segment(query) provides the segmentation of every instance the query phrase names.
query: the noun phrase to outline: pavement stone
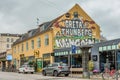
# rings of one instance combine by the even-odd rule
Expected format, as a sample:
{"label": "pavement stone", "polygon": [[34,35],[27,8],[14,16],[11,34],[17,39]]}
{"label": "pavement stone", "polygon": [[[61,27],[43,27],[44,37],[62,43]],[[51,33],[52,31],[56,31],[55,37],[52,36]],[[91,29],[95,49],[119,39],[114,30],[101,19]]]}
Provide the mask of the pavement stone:
{"label": "pavement stone", "polygon": [[[102,77],[99,75],[95,76],[97,75],[90,76],[92,77],[90,79],[86,79],[82,78],[82,74],[70,74],[69,77],[62,79],[63,78],[59,78],[62,76],[64,75],[62,75],[59,77],[58,77],[47,79],[40,79],[43,80],[57,80],[55,79],[60,80],[102,80]],[[43,74],[40,73],[35,73],[41,75]]]}

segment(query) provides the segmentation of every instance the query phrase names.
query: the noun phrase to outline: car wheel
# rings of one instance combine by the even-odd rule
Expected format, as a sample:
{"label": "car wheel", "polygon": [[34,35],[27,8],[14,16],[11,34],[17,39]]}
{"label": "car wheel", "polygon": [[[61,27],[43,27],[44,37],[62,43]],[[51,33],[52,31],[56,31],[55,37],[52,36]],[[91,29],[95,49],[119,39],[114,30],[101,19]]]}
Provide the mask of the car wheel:
{"label": "car wheel", "polygon": [[54,71],[53,75],[56,77],[58,76],[58,71]]}
{"label": "car wheel", "polygon": [[27,74],[27,71],[26,73],[24,69],[23,73],[26,74]]}
{"label": "car wheel", "polygon": [[20,71],[17,72],[20,73]]}
{"label": "car wheel", "polygon": [[69,74],[64,74],[65,76],[69,76]]}
{"label": "car wheel", "polygon": [[23,74],[25,74],[25,71],[23,69]]}
{"label": "car wheel", "polygon": [[34,72],[31,72],[32,75]]}
{"label": "car wheel", "polygon": [[46,76],[46,71],[42,71],[42,75],[45,76]]}

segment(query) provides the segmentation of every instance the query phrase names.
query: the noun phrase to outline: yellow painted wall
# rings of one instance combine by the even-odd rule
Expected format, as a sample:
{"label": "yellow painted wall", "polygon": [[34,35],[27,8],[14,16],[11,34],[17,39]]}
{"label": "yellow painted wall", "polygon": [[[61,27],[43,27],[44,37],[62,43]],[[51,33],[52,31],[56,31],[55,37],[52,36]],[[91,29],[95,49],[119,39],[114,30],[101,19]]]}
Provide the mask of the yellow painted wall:
{"label": "yellow painted wall", "polygon": [[[39,58],[42,58],[42,55],[45,53],[52,53],[53,52],[52,45],[53,44],[52,37],[52,30],[50,30],[50,31],[39,35],[27,40],[13,46],[13,50],[12,48],[13,54],[13,59],[20,60],[20,54],[24,54],[24,57],[34,56],[34,51],[35,51],[39,50],[40,54],[39,53]],[[45,35],[48,34],[49,36],[49,45],[45,46]],[[37,38],[39,38],[40,36],[41,42],[41,46],[39,49],[37,46]],[[31,40],[34,40],[34,49],[31,48]],[[27,52],[26,47],[26,42],[28,42],[28,43],[29,48]],[[24,44],[24,50],[22,53],[21,48],[22,44]],[[19,50],[21,51],[18,51],[18,44],[19,46]],[[16,48],[16,53],[15,50],[15,46]]]}
{"label": "yellow painted wall", "polygon": [[[81,7],[77,4],[66,13],[70,13],[71,16],[69,17],[71,18],[67,18],[66,19],[65,14],[59,19],[55,22],[60,22],[60,25],[65,25],[59,21],[61,21],[67,19],[73,19],[74,16],[73,15],[74,12],[78,12],[79,16],[79,19],[81,17],[84,22],[86,20],[96,22],[93,20],[92,19]],[[91,30],[93,31],[93,37],[97,39],[100,39],[100,31],[101,33],[100,28],[97,24],[98,23],[90,24],[90,22],[88,28],[91,28],[92,26],[96,28]],[[57,31],[57,30],[55,31],[56,33]],[[58,30],[59,31],[59,28]]]}

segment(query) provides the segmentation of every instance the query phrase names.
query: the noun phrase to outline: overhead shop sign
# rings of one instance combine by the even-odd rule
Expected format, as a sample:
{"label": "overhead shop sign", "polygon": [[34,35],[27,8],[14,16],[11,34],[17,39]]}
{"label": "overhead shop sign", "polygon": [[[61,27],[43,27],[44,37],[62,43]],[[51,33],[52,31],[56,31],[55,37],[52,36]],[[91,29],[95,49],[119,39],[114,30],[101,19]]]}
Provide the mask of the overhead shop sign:
{"label": "overhead shop sign", "polygon": [[11,56],[10,54],[6,56],[6,60],[12,60],[12,54]]}
{"label": "overhead shop sign", "polygon": [[82,20],[78,19],[73,19],[71,20],[63,20],[58,24],[60,25],[60,23],[64,24],[64,26],[59,26],[58,28],[61,28],[59,29],[61,30],[56,33],[55,42],[54,48],[64,48],[71,47],[71,45],[79,46],[82,45],[91,44],[95,42],[95,41],[92,37],[92,29],[88,28],[86,28],[88,27],[84,25]]}

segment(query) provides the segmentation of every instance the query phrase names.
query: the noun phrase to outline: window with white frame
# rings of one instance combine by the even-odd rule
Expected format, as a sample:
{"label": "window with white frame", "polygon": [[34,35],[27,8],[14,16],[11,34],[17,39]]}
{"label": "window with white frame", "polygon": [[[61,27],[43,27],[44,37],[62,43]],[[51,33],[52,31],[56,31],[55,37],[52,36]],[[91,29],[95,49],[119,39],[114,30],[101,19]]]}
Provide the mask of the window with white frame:
{"label": "window with white frame", "polygon": [[8,43],[6,46],[8,49],[10,47]]}
{"label": "window with white frame", "polygon": [[9,42],[9,38],[7,38],[7,42]]}
{"label": "window with white frame", "polygon": [[23,53],[24,49],[24,44],[22,44],[21,50]]}
{"label": "window with white frame", "polygon": [[27,52],[29,48],[28,47],[28,42],[26,42],[26,50]]}
{"label": "window with white frame", "polygon": [[16,47],[14,47],[14,53],[16,53]]}
{"label": "window with white frame", "polygon": [[45,36],[45,45],[49,45],[49,37],[47,33]]}
{"label": "window with white frame", "polygon": [[41,41],[40,36],[37,40],[37,46],[39,49],[41,45]]}
{"label": "window with white frame", "polygon": [[34,40],[31,40],[31,48],[34,49]]}
{"label": "window with white frame", "polygon": [[14,40],[15,39],[11,38],[11,42],[14,42]]}
{"label": "window with white frame", "polygon": [[19,44],[18,47],[18,54],[20,50]]}

